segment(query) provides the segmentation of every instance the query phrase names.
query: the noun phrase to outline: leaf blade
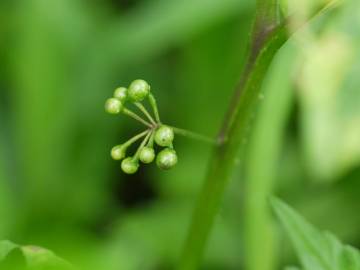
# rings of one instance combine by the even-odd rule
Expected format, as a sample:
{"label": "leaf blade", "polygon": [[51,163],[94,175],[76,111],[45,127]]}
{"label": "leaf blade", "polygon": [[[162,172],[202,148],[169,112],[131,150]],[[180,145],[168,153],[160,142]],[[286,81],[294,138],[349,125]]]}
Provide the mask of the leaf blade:
{"label": "leaf blade", "polygon": [[12,251],[17,248],[18,248],[18,245],[15,244],[10,241],[6,240],[2,240],[4,241],[0,241],[0,261],[1,261]]}
{"label": "leaf blade", "polygon": [[335,236],[328,232],[323,232],[317,229],[308,222],[285,203],[278,199],[272,197],[271,203],[276,214],[282,223],[294,246],[297,254],[305,270],[360,270],[360,253],[356,249],[342,244]]}

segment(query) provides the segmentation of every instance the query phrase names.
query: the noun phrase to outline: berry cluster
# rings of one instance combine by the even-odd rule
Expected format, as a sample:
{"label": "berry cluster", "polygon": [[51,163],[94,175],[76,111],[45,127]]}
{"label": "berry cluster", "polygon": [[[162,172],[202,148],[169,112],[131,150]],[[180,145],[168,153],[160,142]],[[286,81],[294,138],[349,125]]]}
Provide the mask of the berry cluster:
{"label": "berry cluster", "polygon": [[[124,172],[128,174],[133,174],[137,172],[140,162],[147,164],[151,163],[156,159],[156,163],[158,167],[165,170],[170,169],[176,165],[178,158],[173,146],[174,135],[174,131],[180,131],[182,130],[165,125],[161,123],[156,101],[150,90],[150,86],[145,80],[134,80],[128,88],[120,87],[115,90],[113,97],[108,99],[105,104],[105,110],[111,114],[117,114],[121,113],[131,117],[148,127],[148,129],[141,133],[136,135],[124,143],[113,147],[111,151],[111,157],[115,160],[122,160],[121,167]],[[128,147],[143,137],[143,139],[134,155],[129,157],[125,157]],[[146,120],[126,107],[124,106],[130,103],[133,104],[146,116]],[[154,113],[155,120],[142,103],[147,99]],[[156,156],[154,147],[154,143],[163,148]]]}

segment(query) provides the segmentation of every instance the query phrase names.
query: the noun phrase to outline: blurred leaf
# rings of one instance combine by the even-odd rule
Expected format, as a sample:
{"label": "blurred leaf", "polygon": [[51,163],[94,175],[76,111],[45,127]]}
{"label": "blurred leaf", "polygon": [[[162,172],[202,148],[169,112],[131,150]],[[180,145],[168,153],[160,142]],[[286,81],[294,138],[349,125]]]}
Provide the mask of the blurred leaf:
{"label": "blurred leaf", "polygon": [[47,270],[51,269],[64,270],[69,270],[73,268],[69,263],[60,258],[56,256],[53,252],[43,248],[35,246],[20,246],[13,243],[5,240],[6,241],[0,241],[0,264],[6,260],[7,256],[11,256],[9,254],[15,251],[20,251],[22,255],[26,262],[28,269],[38,270],[40,269]]}
{"label": "blurred leaf", "polygon": [[276,198],[272,199],[272,204],[277,215],[285,228],[287,233],[291,239],[302,264],[305,270],[360,270],[360,254],[358,250],[349,246],[341,244],[331,233],[326,232],[322,232],[316,229],[306,221],[292,209],[280,200]]}
{"label": "blurred leaf", "polygon": [[9,241],[5,240],[1,241],[0,242],[0,261],[4,259],[12,250],[18,247],[17,245]]}
{"label": "blurred leaf", "polygon": [[[133,57],[138,59],[160,51],[166,46],[184,41],[205,28],[225,19],[239,14],[250,6],[251,1],[223,0],[224,1],[210,0],[186,0],[180,1],[170,0],[157,0],[146,3],[118,21],[112,24],[104,34],[103,38],[99,40],[103,47],[108,49],[100,52],[113,60],[125,59],[133,61]],[[123,53],[126,49],[126,54]]]}
{"label": "blurred leaf", "polygon": [[359,46],[360,42],[360,22],[358,18],[360,14],[360,1],[346,1],[332,20],[322,25],[320,35],[316,33],[314,29],[309,28],[303,32],[300,39],[304,49],[305,55],[298,80],[302,116],[303,138],[308,164],[312,176],[318,179],[332,180],[360,162],[360,77],[358,76],[360,68]]}
{"label": "blurred leaf", "polygon": [[[24,204],[21,208],[25,222],[44,224],[42,221],[63,222],[70,222],[74,218],[79,219],[83,218],[85,214],[90,215],[94,209],[93,205],[99,203],[100,199],[94,202],[93,197],[97,196],[101,198],[100,188],[96,185],[87,185],[89,179],[76,176],[82,171],[80,166],[73,168],[77,156],[76,150],[73,146],[80,130],[73,127],[77,125],[75,116],[77,108],[74,103],[74,85],[77,79],[75,75],[78,47],[82,44],[85,33],[87,21],[80,6],[78,1],[63,0],[52,3],[42,0],[31,0],[23,3],[18,3],[16,11],[17,24],[13,39],[16,45],[11,51],[11,72],[12,88],[9,94],[11,101],[12,125],[14,141],[14,147],[13,152],[16,157],[16,167],[19,172],[19,181],[23,192],[22,197]],[[27,229],[32,226],[28,224],[23,227]],[[61,207],[62,211],[54,210]]]}
{"label": "blurred leaf", "polygon": [[[140,210],[131,212],[121,218],[113,225],[114,229],[97,259],[98,266],[93,269],[101,268],[109,270],[126,269],[159,269],[162,265],[166,269],[172,269],[178,262],[179,251],[187,228],[189,202],[182,202],[165,200],[157,203]],[[238,227],[231,226],[227,219],[220,219],[217,224],[212,236],[212,240],[207,253],[207,258],[205,264],[212,265],[221,265],[230,269],[236,269],[240,263],[239,252],[239,241],[234,236]]]}

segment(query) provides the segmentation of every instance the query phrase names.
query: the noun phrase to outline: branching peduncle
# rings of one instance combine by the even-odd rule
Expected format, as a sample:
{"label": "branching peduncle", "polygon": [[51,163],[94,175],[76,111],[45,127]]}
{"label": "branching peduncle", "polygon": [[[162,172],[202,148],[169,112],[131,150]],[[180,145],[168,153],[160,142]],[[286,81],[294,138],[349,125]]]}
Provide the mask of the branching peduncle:
{"label": "branching peduncle", "polygon": [[122,112],[126,115],[127,115],[132,118],[140,122],[146,126],[150,128],[153,128],[153,125],[145,120],[141,117],[135,113],[128,109],[124,108]]}
{"label": "branching peduncle", "polygon": [[155,147],[154,146],[154,142],[155,130],[152,130],[151,133],[151,135],[148,142],[147,146],[151,148]]}
{"label": "branching peduncle", "polygon": [[146,130],[134,136],[124,143],[125,146],[127,147],[134,143],[135,142],[148,134],[150,130]]}
{"label": "branching peduncle", "polygon": [[157,105],[157,103],[155,97],[150,92],[148,99],[149,97],[149,102],[153,110],[155,117],[157,123],[161,124],[161,122],[159,112]]}
{"label": "branching peduncle", "polygon": [[203,142],[208,143],[215,145],[219,143],[217,140],[195,132],[179,128],[175,127],[171,127],[174,131],[177,134],[186,137],[196,140],[198,140]]}
{"label": "branching peduncle", "polygon": [[153,118],[147,110],[140,102],[136,102],[135,104],[134,102],[135,106],[136,106],[142,111],[145,116],[146,116],[153,126],[157,125],[158,124]]}
{"label": "branching peduncle", "polygon": [[144,146],[145,146],[149,139],[152,133],[152,130],[148,130],[146,134],[146,137],[145,137],[140,145],[137,150],[133,158],[134,160],[138,160],[140,152]]}

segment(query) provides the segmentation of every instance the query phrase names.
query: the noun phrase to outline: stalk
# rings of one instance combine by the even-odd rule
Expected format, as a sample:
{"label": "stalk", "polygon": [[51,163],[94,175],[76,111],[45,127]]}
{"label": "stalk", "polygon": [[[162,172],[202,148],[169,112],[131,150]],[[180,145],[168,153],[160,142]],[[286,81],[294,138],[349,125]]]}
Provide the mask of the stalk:
{"label": "stalk", "polygon": [[[287,40],[292,33],[288,33],[287,20],[280,21],[279,12],[279,7],[276,0],[258,0],[253,30],[248,41],[248,46],[247,61],[243,70],[239,85],[235,91],[233,98],[217,139],[221,143],[214,147],[206,179],[197,201],[180,262],[178,268],[180,270],[193,270],[198,269],[205,249],[206,244],[223,196],[225,188],[233,175],[233,171],[236,160],[245,140],[247,140],[248,133],[258,101],[262,82],[269,67],[276,53]],[[292,27],[291,31],[297,30]],[[324,8],[328,9],[329,5]]]}
{"label": "stalk", "polygon": [[141,138],[147,135],[150,131],[151,130],[146,130],[134,136],[124,143],[125,146],[129,146]]}
{"label": "stalk", "polygon": [[160,124],[161,122],[159,113],[157,103],[155,98],[150,92],[149,98],[149,102],[153,110],[155,117],[157,123]]}
{"label": "stalk", "polygon": [[186,137],[190,138],[204,142],[212,144],[217,144],[217,140],[213,138],[208,137],[204,135],[200,134],[187,130],[171,126],[170,126],[176,134]]}
{"label": "stalk", "polygon": [[156,125],[156,123],[152,116],[150,114],[147,110],[140,102],[136,102],[135,105],[136,106],[140,109],[143,113],[153,125]]}
{"label": "stalk", "polygon": [[151,124],[135,113],[125,108],[121,111],[126,115],[127,115],[140,122],[146,126],[150,128],[154,127],[151,125],[153,124]]}

